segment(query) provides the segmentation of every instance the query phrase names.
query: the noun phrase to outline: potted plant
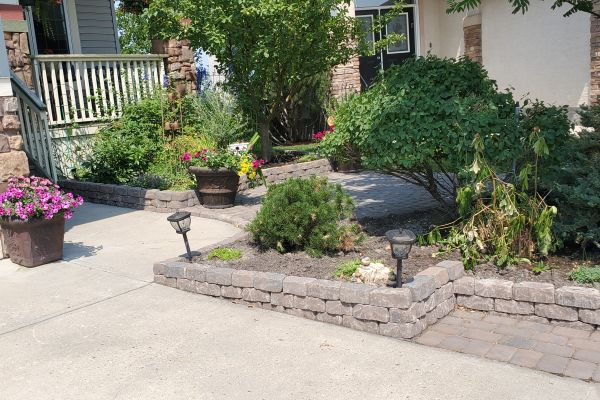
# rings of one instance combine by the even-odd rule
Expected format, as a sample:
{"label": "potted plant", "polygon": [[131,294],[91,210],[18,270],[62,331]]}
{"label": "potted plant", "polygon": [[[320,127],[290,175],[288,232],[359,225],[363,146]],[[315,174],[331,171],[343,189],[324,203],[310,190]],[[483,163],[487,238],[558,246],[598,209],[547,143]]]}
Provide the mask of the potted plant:
{"label": "potted plant", "polygon": [[243,150],[227,149],[204,149],[193,154],[187,151],[179,158],[184,162],[189,164],[188,171],[195,176],[197,184],[197,193],[200,202],[204,207],[217,209],[228,208],[234,205],[238,189],[240,177],[245,176],[251,183],[260,178],[264,181],[261,167],[265,162],[255,157],[251,152],[252,146],[258,139],[258,135],[254,136],[247,149]]}
{"label": "potted plant", "polygon": [[329,129],[313,134],[313,139],[320,141],[319,150],[327,157],[331,164],[334,171],[339,172],[359,172],[362,168],[360,156],[354,145],[350,143],[349,138],[336,132],[333,123],[329,122]]}
{"label": "potted plant", "polygon": [[0,194],[0,225],[8,254],[12,262],[27,267],[34,267],[61,259],[64,239],[65,220],[71,218],[74,209],[83,204],[83,199],[70,193],[66,193],[48,179],[33,176],[9,179],[6,191]]}

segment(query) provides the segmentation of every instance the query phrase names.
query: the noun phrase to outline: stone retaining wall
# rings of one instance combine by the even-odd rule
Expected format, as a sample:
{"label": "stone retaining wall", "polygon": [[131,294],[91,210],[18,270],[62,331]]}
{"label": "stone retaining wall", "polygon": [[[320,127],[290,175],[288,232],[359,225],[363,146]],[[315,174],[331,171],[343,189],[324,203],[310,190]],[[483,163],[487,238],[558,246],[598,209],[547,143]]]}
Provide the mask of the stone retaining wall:
{"label": "stone retaining wall", "polygon": [[[87,201],[91,202],[135,209],[140,209],[158,212],[173,212],[180,209],[200,205],[194,190],[183,191],[164,191],[119,185],[94,183],[90,182],[81,182],[73,180],[63,180],[58,183],[63,189],[82,196]],[[293,177],[305,177],[317,175],[323,175],[332,171],[328,160],[322,159],[308,162],[264,169],[264,174],[269,184],[279,183]],[[249,189],[247,180],[242,179],[239,188],[240,194]]]}
{"label": "stone retaining wall", "polygon": [[417,274],[412,281],[399,288],[387,288],[355,283],[289,276],[283,274],[229,269],[189,263],[179,259],[175,259],[154,264],[155,283],[194,293],[225,299],[244,304],[387,336],[410,339],[418,335],[425,329],[447,315],[457,306],[475,310],[515,315],[531,320],[578,328],[595,329],[600,323],[600,291],[592,288],[576,287],[564,287],[556,289],[550,283],[524,282],[518,283],[497,279],[477,279],[471,276],[465,276],[461,261],[444,261]]}
{"label": "stone retaining wall", "polygon": [[389,288],[360,284],[283,275],[284,274],[229,269],[172,260],[155,264],[154,271],[156,283],[199,294],[226,299],[245,304],[369,332],[399,338],[410,339],[421,333],[426,327],[435,323],[453,310],[455,305],[452,281],[464,275],[462,262],[443,262],[417,275],[414,280],[400,288]]}
{"label": "stone retaining wall", "polygon": [[547,322],[576,327],[586,327],[600,325],[600,293],[597,289],[574,286],[556,288],[552,283],[528,282],[517,283],[499,279],[477,279],[473,277],[466,276],[454,282],[454,290],[458,305],[475,310],[490,311],[523,316],[543,322]]}

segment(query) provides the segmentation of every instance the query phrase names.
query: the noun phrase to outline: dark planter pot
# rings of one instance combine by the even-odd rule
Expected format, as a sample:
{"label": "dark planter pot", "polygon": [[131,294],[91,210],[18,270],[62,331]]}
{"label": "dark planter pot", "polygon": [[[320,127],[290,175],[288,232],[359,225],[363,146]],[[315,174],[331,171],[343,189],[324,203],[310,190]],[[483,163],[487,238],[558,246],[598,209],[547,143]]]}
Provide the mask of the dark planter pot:
{"label": "dark planter pot", "polygon": [[333,170],[337,172],[347,173],[354,172],[358,172],[362,170],[361,160],[355,160],[340,162],[336,160],[330,160],[331,165]]}
{"label": "dark planter pot", "polygon": [[17,221],[0,221],[0,224],[7,252],[12,262],[27,267],[34,267],[62,259],[65,228],[64,215],[60,214],[50,220],[38,219],[27,222]]}
{"label": "dark planter pot", "polygon": [[239,183],[239,176],[233,171],[224,168],[220,168],[215,170],[204,167],[189,167],[189,172],[196,176],[197,188],[197,194],[200,202],[205,208],[220,209],[233,207],[234,205]]}

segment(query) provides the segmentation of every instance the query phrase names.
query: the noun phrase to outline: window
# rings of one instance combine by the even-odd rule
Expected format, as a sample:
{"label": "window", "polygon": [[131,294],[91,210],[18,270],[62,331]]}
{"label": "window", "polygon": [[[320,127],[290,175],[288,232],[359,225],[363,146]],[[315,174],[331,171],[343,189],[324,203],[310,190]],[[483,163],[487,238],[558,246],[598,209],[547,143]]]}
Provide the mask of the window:
{"label": "window", "polygon": [[364,38],[368,48],[372,53],[375,49],[374,26],[374,20],[372,15],[364,15],[362,16],[356,16],[360,21],[362,29],[364,32],[365,38]]}
{"label": "window", "polygon": [[387,53],[391,54],[398,53],[406,53],[410,52],[410,47],[409,43],[410,35],[408,27],[408,13],[404,13],[397,16],[394,16],[391,20],[386,26],[386,35],[395,34],[404,35],[405,39],[401,41],[390,44],[387,48]]}
{"label": "window", "polygon": [[35,33],[37,49],[39,54],[69,54],[69,48],[66,24],[65,23],[65,16],[62,4],[51,1],[38,1],[31,8]]}

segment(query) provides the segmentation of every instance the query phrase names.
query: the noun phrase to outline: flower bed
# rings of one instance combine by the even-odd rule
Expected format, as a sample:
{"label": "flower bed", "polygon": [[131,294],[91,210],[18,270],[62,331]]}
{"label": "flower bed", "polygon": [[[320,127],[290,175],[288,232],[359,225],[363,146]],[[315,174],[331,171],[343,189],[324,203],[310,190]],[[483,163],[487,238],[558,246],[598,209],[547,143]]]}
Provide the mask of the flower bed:
{"label": "flower bed", "polygon": [[[91,202],[135,209],[140,209],[159,212],[171,212],[184,208],[199,205],[196,195],[193,190],[181,191],[164,191],[119,185],[94,183],[71,180],[64,180],[59,183],[64,188],[80,195]],[[268,183],[279,183],[292,177],[304,177],[318,175],[325,175],[331,171],[331,166],[327,160],[319,160],[264,169],[263,173]],[[243,192],[250,189],[247,179],[241,178],[238,192]]]}

